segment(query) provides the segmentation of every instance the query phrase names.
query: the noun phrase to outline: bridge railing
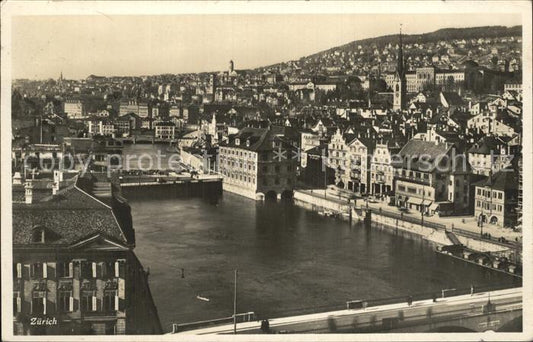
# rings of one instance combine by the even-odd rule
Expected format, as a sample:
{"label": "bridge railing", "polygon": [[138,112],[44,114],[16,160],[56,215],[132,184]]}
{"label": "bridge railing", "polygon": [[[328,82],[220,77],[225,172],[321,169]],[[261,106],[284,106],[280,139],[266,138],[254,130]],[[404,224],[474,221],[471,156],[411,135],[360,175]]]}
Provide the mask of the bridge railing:
{"label": "bridge railing", "polygon": [[[406,301],[408,296],[410,296],[413,301],[427,300],[435,298],[442,298],[442,289],[436,291],[412,294],[407,296],[399,296],[380,299],[371,299],[366,301],[366,307],[372,307],[398,303]],[[477,293],[501,290],[510,288],[521,287],[522,283],[518,283],[514,284],[496,284],[484,286],[473,286],[473,293]],[[464,295],[472,293],[472,287],[467,287],[463,288],[445,289],[445,297]]]}
{"label": "bridge railing", "polygon": [[[349,309],[357,309],[406,302],[409,295],[413,301],[428,300],[434,298],[432,297],[442,298],[442,289],[436,289],[436,291],[401,295],[403,296],[397,296],[375,299],[367,299],[361,298],[347,301],[343,304],[325,305],[321,306],[303,307],[285,310],[282,317],[286,317],[332,311],[337,311]],[[474,283],[474,293],[478,293],[520,287],[522,286],[521,282],[517,282],[512,284],[507,283],[495,284],[484,286],[476,286]],[[462,288],[456,288],[452,291],[446,288],[445,297],[470,294],[472,290],[471,286]],[[257,319],[268,319],[273,318],[257,314]]]}
{"label": "bridge railing", "polygon": [[[233,314],[232,316],[215,319],[199,321],[187,323],[180,323],[182,324],[174,323],[172,325],[172,333],[175,333],[183,331],[196,329],[203,328],[210,326],[220,325],[224,324],[228,324],[233,322]],[[240,313],[236,315],[236,322],[239,323],[246,322],[250,322],[256,320],[256,316],[254,312],[248,312],[244,313]]]}

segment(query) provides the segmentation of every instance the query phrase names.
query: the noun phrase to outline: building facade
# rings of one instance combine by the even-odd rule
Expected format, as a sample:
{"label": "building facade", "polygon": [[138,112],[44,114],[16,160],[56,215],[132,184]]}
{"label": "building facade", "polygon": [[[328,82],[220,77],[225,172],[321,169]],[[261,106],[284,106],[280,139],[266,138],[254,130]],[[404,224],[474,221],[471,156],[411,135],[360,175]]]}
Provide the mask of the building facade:
{"label": "building facade", "polygon": [[278,197],[291,196],[295,185],[296,177],[297,158],[294,157],[295,148],[281,137],[274,134],[270,129],[244,128],[227,142],[221,143],[219,149],[219,160],[218,171],[223,177],[223,189],[232,192],[254,199],[263,199],[267,197]]}
{"label": "building facade", "polygon": [[[94,334],[160,334],[162,330],[147,282],[147,274],[133,252],[135,241],[128,204],[109,198],[99,199],[78,187],[81,179],[46,196],[36,197],[30,180],[25,184],[22,196],[15,195],[18,188],[14,186],[13,221],[13,293],[14,331],[15,335]],[[93,183],[92,188],[98,188],[97,184]]]}

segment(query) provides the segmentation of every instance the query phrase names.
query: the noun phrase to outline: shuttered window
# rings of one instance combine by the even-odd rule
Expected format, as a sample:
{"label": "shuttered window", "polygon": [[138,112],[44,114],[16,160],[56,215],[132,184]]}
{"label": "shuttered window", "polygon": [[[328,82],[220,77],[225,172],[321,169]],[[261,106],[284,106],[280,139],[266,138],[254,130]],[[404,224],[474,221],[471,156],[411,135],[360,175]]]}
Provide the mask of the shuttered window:
{"label": "shuttered window", "polygon": [[13,313],[16,314],[21,312],[22,310],[22,299],[20,296],[20,292],[18,291],[14,291],[13,298]]}
{"label": "shuttered window", "polygon": [[72,312],[73,310],[73,305],[74,299],[73,301],[72,291],[59,291],[58,300],[59,310],[60,310],[64,312]]}

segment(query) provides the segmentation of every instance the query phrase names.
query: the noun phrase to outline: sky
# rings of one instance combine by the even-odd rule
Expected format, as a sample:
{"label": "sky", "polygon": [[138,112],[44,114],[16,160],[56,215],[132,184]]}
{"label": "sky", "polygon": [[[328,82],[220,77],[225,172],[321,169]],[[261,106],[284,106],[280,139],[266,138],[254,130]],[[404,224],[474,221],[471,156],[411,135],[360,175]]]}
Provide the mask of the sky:
{"label": "sky", "polygon": [[58,78],[61,71],[66,79],[81,79],[93,74],[101,76],[136,76],[169,73],[206,72],[227,70],[229,60],[234,60],[236,69],[253,68],[295,59],[356,40],[397,33],[401,22],[405,34],[413,34],[430,32],[443,28],[495,25],[512,26],[521,24],[521,16],[514,14],[485,14],[419,14],[415,15],[387,14],[286,14],[191,15],[111,16],[107,15],[93,16],[17,16],[12,18],[12,77],[33,79]]}

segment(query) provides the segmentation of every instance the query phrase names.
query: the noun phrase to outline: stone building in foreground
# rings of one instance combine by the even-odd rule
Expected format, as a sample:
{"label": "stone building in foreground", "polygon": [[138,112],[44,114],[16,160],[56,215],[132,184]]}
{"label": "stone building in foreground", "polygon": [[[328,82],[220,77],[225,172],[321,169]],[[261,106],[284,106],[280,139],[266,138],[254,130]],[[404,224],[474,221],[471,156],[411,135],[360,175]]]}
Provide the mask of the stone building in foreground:
{"label": "stone building in foreground", "polygon": [[111,183],[93,176],[81,179],[75,178],[61,190],[57,183],[50,189],[34,188],[32,180],[13,186],[13,322],[15,335],[114,334],[157,334],[162,332],[156,308],[153,302],[148,283],[148,275],[133,252],[135,241],[129,205],[119,198],[111,195]]}

